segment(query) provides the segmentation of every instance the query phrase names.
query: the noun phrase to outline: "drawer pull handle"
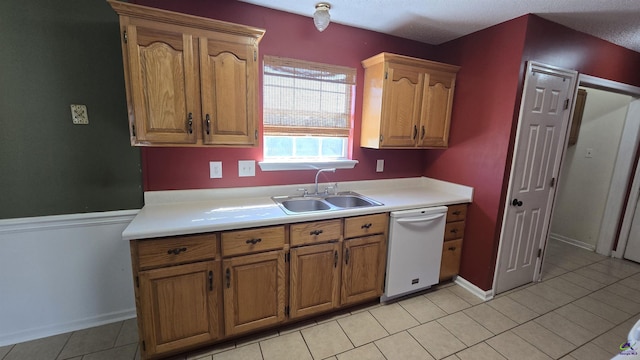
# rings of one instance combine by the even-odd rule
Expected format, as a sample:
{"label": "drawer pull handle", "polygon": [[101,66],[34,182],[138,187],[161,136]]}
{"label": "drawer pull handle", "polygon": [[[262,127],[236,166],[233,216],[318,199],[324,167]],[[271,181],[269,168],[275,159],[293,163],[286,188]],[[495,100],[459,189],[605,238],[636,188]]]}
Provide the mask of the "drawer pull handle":
{"label": "drawer pull handle", "polygon": [[451,233],[455,234],[459,231],[458,230],[457,228],[453,228],[455,229],[450,230]]}
{"label": "drawer pull handle", "polygon": [[167,254],[172,255],[170,254],[176,255],[180,254],[182,252],[186,252],[188,248],[184,247],[183,248],[179,248],[171,249],[167,251]]}
{"label": "drawer pull handle", "polygon": [[373,223],[365,223],[367,224],[363,224],[361,227],[361,229],[367,229],[371,228],[372,224]]}
{"label": "drawer pull handle", "polygon": [[457,210],[451,213],[454,215],[456,215],[456,216],[461,214],[461,211],[459,210]]}
{"label": "drawer pull handle", "polygon": [[314,230],[310,232],[310,235],[314,235],[315,236],[319,235],[323,233],[323,230]]}
{"label": "drawer pull handle", "polygon": [[456,249],[456,247],[449,247],[448,250],[451,251],[455,251]]}
{"label": "drawer pull handle", "polygon": [[254,245],[262,241],[261,237],[256,239],[251,239],[245,241],[247,242],[245,243]]}
{"label": "drawer pull handle", "polygon": [[345,264],[348,265],[349,263],[350,253],[349,255],[349,250],[347,247],[345,257]]}

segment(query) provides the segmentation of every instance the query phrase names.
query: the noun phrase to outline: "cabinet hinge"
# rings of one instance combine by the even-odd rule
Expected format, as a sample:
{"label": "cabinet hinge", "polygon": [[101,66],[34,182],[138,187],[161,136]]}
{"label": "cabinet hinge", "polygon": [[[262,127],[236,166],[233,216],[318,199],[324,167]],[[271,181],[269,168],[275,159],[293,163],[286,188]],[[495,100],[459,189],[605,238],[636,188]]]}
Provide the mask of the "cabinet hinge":
{"label": "cabinet hinge", "polygon": [[254,132],[254,137],[257,141],[258,137],[258,132],[257,128]]}
{"label": "cabinet hinge", "polygon": [[289,316],[290,311],[290,307],[289,306],[285,306],[284,310],[285,316]]}
{"label": "cabinet hinge", "polygon": [[126,45],[128,42],[128,34],[126,30],[123,33],[123,40]]}
{"label": "cabinet hinge", "polygon": [[140,286],[139,276],[136,276],[135,280],[136,282],[136,287],[139,288]]}
{"label": "cabinet hinge", "polygon": [[253,53],[254,57],[254,61],[257,61],[257,51],[254,49]]}
{"label": "cabinet hinge", "polygon": [[379,140],[381,144],[383,141],[383,135],[380,135]]}
{"label": "cabinet hinge", "polygon": [[555,185],[556,180],[555,177],[553,177],[550,182],[550,187],[554,187]]}
{"label": "cabinet hinge", "polygon": [[388,72],[385,71],[385,75],[384,79],[386,80],[388,77]]}
{"label": "cabinet hinge", "polygon": [[540,258],[542,254],[542,249],[540,248],[538,249],[537,258]]}
{"label": "cabinet hinge", "polygon": [[570,100],[567,98],[564,103],[564,110],[567,110],[569,107]]}
{"label": "cabinet hinge", "polygon": [[290,262],[290,253],[286,253],[284,257],[285,264],[286,263]]}
{"label": "cabinet hinge", "polygon": [[146,344],[144,340],[142,342],[142,350],[145,351],[146,351]]}
{"label": "cabinet hinge", "polygon": [[136,131],[135,124],[132,124],[131,131],[132,129],[132,136],[135,137],[136,137]]}

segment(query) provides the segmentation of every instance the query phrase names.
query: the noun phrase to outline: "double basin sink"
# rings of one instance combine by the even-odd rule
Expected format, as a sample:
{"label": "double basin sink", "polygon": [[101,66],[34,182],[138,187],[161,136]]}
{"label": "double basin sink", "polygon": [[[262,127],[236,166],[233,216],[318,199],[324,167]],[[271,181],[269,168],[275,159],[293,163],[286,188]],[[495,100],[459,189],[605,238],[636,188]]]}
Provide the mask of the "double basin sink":
{"label": "double basin sink", "polygon": [[379,206],[384,204],[354,192],[348,192],[341,192],[336,194],[324,195],[290,196],[274,196],[272,198],[282,209],[286,214],[292,215],[312,212],[341,210],[364,207]]}

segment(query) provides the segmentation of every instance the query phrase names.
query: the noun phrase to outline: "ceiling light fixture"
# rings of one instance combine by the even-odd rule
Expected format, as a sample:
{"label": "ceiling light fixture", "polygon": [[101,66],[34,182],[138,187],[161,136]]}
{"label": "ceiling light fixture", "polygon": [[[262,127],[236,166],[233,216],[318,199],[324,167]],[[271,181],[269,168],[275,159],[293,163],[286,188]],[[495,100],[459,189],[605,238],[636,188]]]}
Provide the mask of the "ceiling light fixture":
{"label": "ceiling light fixture", "polygon": [[319,3],[315,5],[316,10],[313,16],[316,29],[321,32],[325,30],[328,26],[330,22],[330,17],[329,10],[332,6],[328,3]]}

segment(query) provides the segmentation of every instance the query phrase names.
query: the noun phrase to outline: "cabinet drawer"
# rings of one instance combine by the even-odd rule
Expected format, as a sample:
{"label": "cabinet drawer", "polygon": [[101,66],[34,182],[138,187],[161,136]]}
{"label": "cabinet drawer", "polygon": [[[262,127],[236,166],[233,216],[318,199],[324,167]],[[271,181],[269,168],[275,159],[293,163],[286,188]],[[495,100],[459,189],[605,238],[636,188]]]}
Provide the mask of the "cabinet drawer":
{"label": "cabinet drawer", "polygon": [[342,233],[342,220],[338,219],[333,220],[294,224],[290,226],[290,240],[291,246],[296,246],[308,244],[326,242],[339,239]]}
{"label": "cabinet drawer", "polygon": [[442,256],[440,274],[439,279],[441,280],[448,279],[459,273],[460,261],[461,257],[462,245],[462,239],[457,239],[459,240],[448,241],[443,244]]}
{"label": "cabinet drawer", "polygon": [[445,228],[444,241],[446,241],[456,239],[463,238],[464,235],[465,223],[464,221],[456,221],[458,222],[453,222],[445,224]]}
{"label": "cabinet drawer", "polygon": [[274,250],[283,248],[285,240],[285,233],[284,226],[277,226],[273,227],[261,228],[236,231],[223,232],[221,235],[222,247],[222,253],[224,257],[232,256],[242,254]]}
{"label": "cabinet drawer", "polygon": [[216,255],[217,244],[216,242],[217,238],[215,234],[202,234],[198,235],[161,238],[150,240],[136,240],[137,244],[139,268],[143,269],[199,261],[207,259],[213,259]]}
{"label": "cabinet drawer", "polygon": [[446,220],[447,222],[451,222],[465,220],[466,216],[467,208],[467,204],[457,204],[459,205],[454,205],[448,206],[447,218]]}
{"label": "cabinet drawer", "polygon": [[345,220],[345,238],[350,238],[382,233],[386,232],[388,225],[388,216],[387,212],[382,214],[369,215],[347,218]]}

